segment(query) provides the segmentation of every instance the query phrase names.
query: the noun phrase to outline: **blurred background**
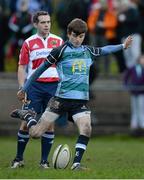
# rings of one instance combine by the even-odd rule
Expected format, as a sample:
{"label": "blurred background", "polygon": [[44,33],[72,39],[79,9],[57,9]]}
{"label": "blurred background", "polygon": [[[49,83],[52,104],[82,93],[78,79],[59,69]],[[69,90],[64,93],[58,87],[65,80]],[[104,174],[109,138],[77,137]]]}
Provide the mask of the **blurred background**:
{"label": "blurred background", "polygon": [[[84,44],[100,47],[105,45],[118,44],[122,43],[125,38],[129,35],[133,35],[134,40],[132,46],[129,51],[125,52],[121,51],[112,55],[98,59],[91,69],[90,82],[91,86],[90,91],[90,100],[89,104],[92,111],[93,135],[106,134],[124,134],[126,133],[131,135],[132,126],[130,128],[131,110],[130,92],[123,85],[125,72],[132,67],[136,65],[139,58],[143,55],[144,51],[144,0],[14,0],[0,0],[0,98],[0,135],[15,135],[19,126],[19,121],[11,119],[9,116],[10,111],[21,106],[17,99],[16,94],[18,89],[17,76],[17,67],[19,52],[22,44],[26,38],[35,33],[31,21],[32,14],[38,10],[43,10],[48,11],[52,19],[52,25],[51,32],[60,36],[65,40],[67,39],[66,32],[67,24],[74,18],[80,18],[86,21],[88,25],[88,32]],[[65,122],[57,122],[57,133],[67,133],[76,131],[73,124]],[[136,136],[144,136],[143,127],[136,126]]]}

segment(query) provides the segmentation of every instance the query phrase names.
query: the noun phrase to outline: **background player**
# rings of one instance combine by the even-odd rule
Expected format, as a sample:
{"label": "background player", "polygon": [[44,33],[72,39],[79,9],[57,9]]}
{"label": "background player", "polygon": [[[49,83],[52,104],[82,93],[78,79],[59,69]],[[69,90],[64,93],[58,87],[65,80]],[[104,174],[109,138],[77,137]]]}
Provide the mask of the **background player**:
{"label": "background player", "polygon": [[[40,65],[45,59],[49,54],[52,49],[61,45],[62,45],[63,41],[61,38],[51,33],[50,32],[51,25],[51,21],[50,17],[48,13],[44,11],[37,11],[34,15],[32,20],[35,28],[37,29],[37,33],[31,36],[25,40],[21,49],[19,59],[18,74],[18,78],[19,88],[21,89],[26,81],[31,75]],[[47,70],[34,82],[32,84],[27,93],[27,97],[30,101],[28,107],[24,105],[24,109],[27,108],[32,108],[36,111],[37,115],[37,120],[40,116],[42,112],[43,113],[46,107],[49,100],[55,93],[57,85],[59,79],[58,74],[56,70],[55,65],[53,65]],[[12,162],[11,168],[15,168],[20,167],[24,165],[23,156],[25,149],[29,139],[29,134],[25,122],[23,121],[20,126],[18,133],[17,148],[17,153],[15,158]],[[53,142],[54,136],[54,128],[52,124],[47,130],[41,137],[41,160],[40,165],[44,168],[48,168],[49,166],[47,161],[50,150]]]}

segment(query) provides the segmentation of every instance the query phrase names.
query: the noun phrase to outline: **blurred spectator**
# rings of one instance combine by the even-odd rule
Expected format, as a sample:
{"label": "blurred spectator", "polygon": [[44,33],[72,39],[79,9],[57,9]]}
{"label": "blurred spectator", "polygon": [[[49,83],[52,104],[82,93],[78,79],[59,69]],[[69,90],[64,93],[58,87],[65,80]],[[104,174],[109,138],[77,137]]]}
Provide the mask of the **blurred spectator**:
{"label": "blurred spectator", "polygon": [[109,6],[108,0],[107,1],[103,0],[99,0],[99,1],[91,5],[91,9],[90,13],[88,17],[88,26],[90,33],[94,34],[94,38],[95,40],[94,44],[97,46],[98,45],[103,46],[104,44],[112,39],[115,39],[116,35],[117,19],[116,13],[115,12],[113,8],[112,10],[112,6]]}
{"label": "blurred spectator", "polygon": [[[126,72],[124,80],[124,83],[127,89],[130,91],[131,95],[131,115],[130,128],[133,133],[140,133],[139,128],[144,129],[144,55],[142,55],[139,59],[137,64],[134,66],[128,69]],[[139,134],[134,134],[137,135]]]}
{"label": "blurred spectator", "polygon": [[17,61],[18,60],[18,56],[17,58],[19,52],[18,52],[22,45],[25,39],[31,35],[32,35],[33,31],[33,25],[31,23],[31,15],[28,10],[29,4],[28,5],[28,0],[21,0],[21,3],[17,12],[12,15],[9,21],[9,27],[12,33],[10,41],[10,50],[12,55],[16,56]]}
{"label": "blurred spectator", "polygon": [[5,47],[9,37],[9,30],[7,24],[8,24],[9,10],[8,8],[5,0],[0,0],[0,70],[1,72],[5,71]]}
{"label": "blurred spectator", "polygon": [[144,25],[143,21],[144,15],[144,0],[134,0],[137,1],[139,13],[140,13],[141,23],[141,29],[142,43],[142,53],[144,53]]}
{"label": "blurred spectator", "polygon": [[13,1],[11,0],[5,0],[8,7],[9,7],[10,13],[10,14],[14,14],[12,13],[16,12],[16,5],[18,0]]}
{"label": "blurred spectator", "polygon": [[41,10],[46,11],[48,12],[50,16],[52,15],[53,11],[52,0],[38,0],[40,1],[41,9]]}
{"label": "blurred spectator", "polygon": [[58,23],[59,26],[62,32],[62,37],[65,41],[67,39],[66,34],[67,34],[66,29],[67,25],[72,19],[77,18],[81,18],[81,19],[86,21],[87,20],[88,12],[89,8],[90,0],[83,0],[81,3],[81,0],[60,0],[59,4],[57,5],[56,12],[56,16]]}
{"label": "blurred spectator", "polygon": [[[115,10],[112,6],[112,1],[98,0],[100,1],[95,3],[91,6],[91,10],[90,13],[88,17],[88,26],[92,42],[92,44],[99,47],[110,44],[115,44],[119,43],[117,39],[117,32],[116,34],[117,28],[117,16]],[[125,69],[124,61],[124,60],[122,57],[122,52],[118,52],[118,53],[114,55],[117,57],[119,72],[123,72]],[[109,62],[108,57],[103,57],[104,62],[104,71],[105,73],[109,73]]]}
{"label": "blurred spectator", "polygon": [[134,66],[138,58],[141,54],[141,40],[142,42],[141,33],[141,28],[140,15],[137,6],[136,2],[131,0],[122,0],[117,2],[119,2],[119,3],[117,11],[118,15],[118,34],[122,41],[129,35],[133,35],[134,40],[130,49],[126,50],[124,53],[125,61],[127,68]]}
{"label": "blurred spectator", "polygon": [[[37,11],[41,9],[41,5],[39,0],[25,0],[28,4],[28,11],[31,13],[35,13],[33,12]],[[17,0],[17,2],[16,7],[18,11],[21,7],[21,3],[24,1],[22,0]]]}

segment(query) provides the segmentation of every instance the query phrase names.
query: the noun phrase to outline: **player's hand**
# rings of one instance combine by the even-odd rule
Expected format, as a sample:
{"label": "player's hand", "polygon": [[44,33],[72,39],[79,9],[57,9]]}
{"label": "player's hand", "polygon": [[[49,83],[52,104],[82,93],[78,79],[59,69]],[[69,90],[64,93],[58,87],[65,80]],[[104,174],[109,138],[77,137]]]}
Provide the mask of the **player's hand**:
{"label": "player's hand", "polygon": [[18,99],[24,103],[25,103],[25,102],[27,99],[27,95],[25,91],[21,90],[20,89],[17,93],[17,95]]}
{"label": "player's hand", "polygon": [[133,37],[131,35],[127,37],[124,42],[124,49],[126,49],[130,47],[132,43],[133,39]]}

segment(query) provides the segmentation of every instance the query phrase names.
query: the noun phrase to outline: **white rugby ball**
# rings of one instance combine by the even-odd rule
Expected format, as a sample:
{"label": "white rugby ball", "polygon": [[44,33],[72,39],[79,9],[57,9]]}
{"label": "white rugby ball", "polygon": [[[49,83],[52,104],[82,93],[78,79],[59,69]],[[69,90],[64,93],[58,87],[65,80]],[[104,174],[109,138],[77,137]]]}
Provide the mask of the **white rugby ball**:
{"label": "white rugby ball", "polygon": [[68,145],[66,144],[62,145],[62,144],[58,146],[54,151],[52,158],[52,163],[54,168],[57,169],[65,169],[68,165],[71,159],[71,151]]}

